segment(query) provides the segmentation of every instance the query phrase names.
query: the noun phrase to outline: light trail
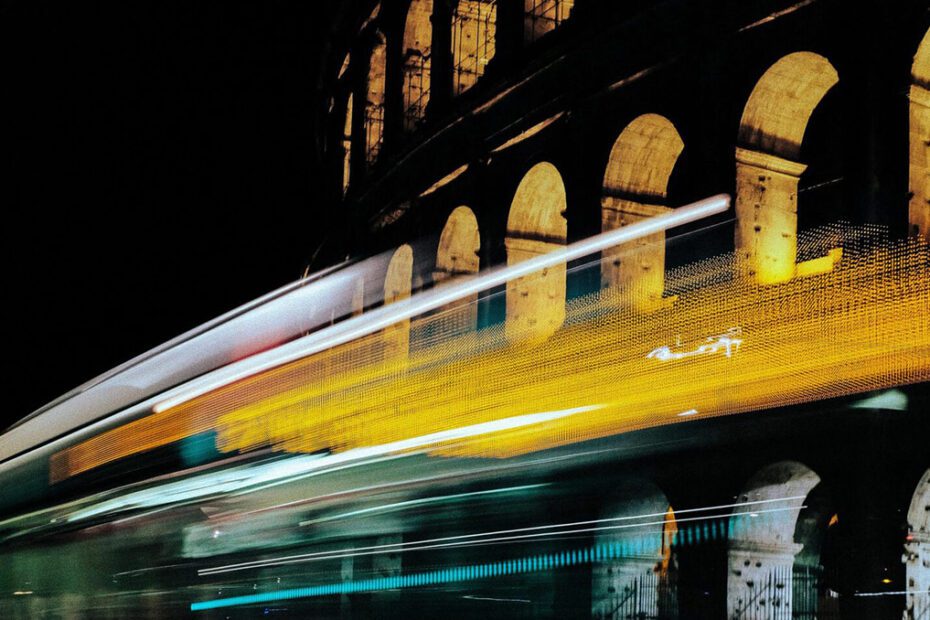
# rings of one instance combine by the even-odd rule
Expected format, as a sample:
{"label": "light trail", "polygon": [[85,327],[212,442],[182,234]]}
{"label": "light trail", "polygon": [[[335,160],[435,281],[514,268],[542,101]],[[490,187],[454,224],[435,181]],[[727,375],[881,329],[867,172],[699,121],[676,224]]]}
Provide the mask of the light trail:
{"label": "light trail", "polygon": [[[457,536],[433,538],[407,542],[353,548],[348,550],[317,552],[227,565],[198,570],[198,574],[203,575],[214,574],[281,564],[288,564],[329,558],[322,556],[349,557],[343,552],[365,552],[372,551],[380,553],[392,551],[405,550],[408,546],[478,539],[505,535],[599,524],[662,517],[663,521],[642,523],[620,526],[606,526],[600,529],[611,527],[638,527],[660,523],[665,523],[666,512],[637,515],[571,522],[483,532]],[[678,515],[688,514],[798,500],[804,501],[805,496],[790,496],[788,497],[686,509],[675,511],[675,522],[685,522],[699,519],[720,518],[720,515],[679,519]],[[794,509],[798,508],[793,506],[787,508],[763,510],[753,510],[742,513],[728,513],[721,516],[726,517],[738,514],[749,514]],[[573,532],[560,531],[542,535],[560,535]],[[597,528],[588,528],[582,531],[590,531]],[[356,553],[355,555],[367,555],[367,553]]]}
{"label": "light trail", "polygon": [[329,455],[309,455],[253,467],[239,468],[138,491],[75,511],[62,520],[72,522],[129,509],[162,506],[173,506],[210,496],[245,491],[253,492],[298,480],[324,469],[328,472],[334,471],[333,465],[357,461],[371,464],[371,459],[462,439],[534,425],[602,408],[604,405],[590,405],[563,410],[522,415],[448,430],[372,447],[360,448]]}
{"label": "light trail", "polygon": [[[190,605],[191,612],[277,601],[424,586],[452,583],[549,570],[569,566],[623,558],[632,554],[643,554],[651,545],[644,537],[599,543],[577,549],[474,565],[458,566],[414,574],[389,576],[338,582],[327,584],[195,602]],[[717,527],[709,528],[696,527],[680,530],[672,537],[676,544],[698,544],[703,540],[712,540],[726,535],[725,531],[718,533]],[[743,516],[750,513],[738,513]]]}
{"label": "light trail", "polygon": [[447,495],[416,499],[371,507],[311,520],[299,522],[300,527],[366,515],[404,509],[434,503],[458,499],[501,494],[540,488],[547,485],[541,484],[526,485]]}
{"label": "light trail", "polygon": [[[270,563],[253,566],[223,570],[202,569],[197,572],[201,576],[221,574],[256,568],[264,568],[330,560],[378,555],[389,553],[486,546],[530,540],[596,532],[623,530],[653,526],[663,526],[668,522],[664,519],[657,521],[618,525],[612,525],[518,535],[487,538],[479,538],[472,540],[455,540],[468,538],[468,536],[455,537],[449,542],[429,545],[411,546],[416,543],[398,543],[376,547],[369,551],[355,552],[323,552],[317,557]],[[807,506],[778,508],[731,513],[726,513],[676,519],[674,523],[689,523],[731,518],[737,516],[746,516],[755,518],[762,514],[768,514],[800,509]]]}
{"label": "light trail", "polygon": [[283,345],[271,351],[256,355],[217,371],[206,378],[196,379],[170,393],[168,397],[154,405],[153,411],[157,413],[176,407],[197,397],[232,383],[284,364],[375,333],[392,325],[502,285],[512,280],[622,244],[722,213],[730,208],[729,195],[721,194],[630,225],[596,235],[519,263],[489,270],[478,275],[461,279],[349,319],[324,330]]}

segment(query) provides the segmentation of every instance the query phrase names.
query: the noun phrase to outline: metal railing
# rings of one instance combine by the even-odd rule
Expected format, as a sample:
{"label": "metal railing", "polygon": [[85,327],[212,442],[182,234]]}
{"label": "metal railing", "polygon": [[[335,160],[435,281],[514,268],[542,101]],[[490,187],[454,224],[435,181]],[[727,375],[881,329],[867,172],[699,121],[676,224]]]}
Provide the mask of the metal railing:
{"label": "metal railing", "polygon": [[496,0],[460,0],[457,4],[452,17],[453,71],[453,92],[457,95],[474,85],[483,74],[488,63],[494,55],[496,50],[495,42],[497,11]]}
{"label": "metal railing", "polygon": [[430,92],[430,74],[431,58],[429,53],[424,54],[419,51],[410,49],[407,54],[404,69],[404,94],[405,116],[405,130],[411,131],[417,128],[424,120]]}

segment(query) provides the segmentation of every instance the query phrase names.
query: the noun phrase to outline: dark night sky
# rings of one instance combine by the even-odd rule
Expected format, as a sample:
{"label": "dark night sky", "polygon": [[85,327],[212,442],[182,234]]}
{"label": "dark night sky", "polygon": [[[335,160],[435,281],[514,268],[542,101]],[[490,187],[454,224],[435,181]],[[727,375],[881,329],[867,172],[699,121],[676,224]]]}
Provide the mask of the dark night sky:
{"label": "dark night sky", "polygon": [[216,315],[298,277],[320,239],[319,226],[312,226],[319,173],[314,109],[320,109],[317,74],[332,10],[323,2],[241,2],[237,0],[206,2],[0,0],[0,94],[5,108],[0,125],[0,204],[4,206],[3,244],[8,368],[4,378],[5,406],[0,417],[3,426],[93,376]]}

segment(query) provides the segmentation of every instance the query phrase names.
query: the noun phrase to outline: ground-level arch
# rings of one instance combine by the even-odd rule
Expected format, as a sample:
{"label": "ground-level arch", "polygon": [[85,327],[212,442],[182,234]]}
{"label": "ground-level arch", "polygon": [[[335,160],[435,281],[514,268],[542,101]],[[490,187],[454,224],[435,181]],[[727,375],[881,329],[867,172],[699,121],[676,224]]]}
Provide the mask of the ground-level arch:
{"label": "ground-level arch", "polygon": [[792,618],[792,578],[795,558],[804,545],[795,541],[795,533],[800,513],[809,494],[820,482],[820,477],[806,465],[795,461],[780,461],[763,467],[750,478],[739,497],[729,526],[727,594],[727,617]]}

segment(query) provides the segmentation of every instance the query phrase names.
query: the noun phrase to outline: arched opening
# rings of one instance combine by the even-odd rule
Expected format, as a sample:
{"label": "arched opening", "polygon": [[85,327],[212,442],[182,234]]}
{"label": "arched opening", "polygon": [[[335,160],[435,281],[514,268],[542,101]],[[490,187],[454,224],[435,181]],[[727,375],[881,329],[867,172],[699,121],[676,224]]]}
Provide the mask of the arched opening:
{"label": "arched opening", "polygon": [[369,60],[369,66],[366,90],[365,115],[365,130],[366,162],[370,167],[377,159],[383,142],[384,122],[384,109],[386,66],[386,48],[384,36],[379,32],[376,33]]}
{"label": "arched opening", "polygon": [[453,94],[457,95],[472,87],[483,74],[487,65],[494,56],[496,49],[495,43],[497,15],[497,0],[457,0],[452,15]]}
{"label": "arched opening", "polygon": [[431,18],[433,10],[433,0],[412,0],[407,14],[403,42],[404,64],[404,81],[403,85],[405,130],[414,130],[425,117],[427,105],[429,101],[431,61],[432,31]]}
{"label": "arched opening", "polygon": [[[438,284],[457,276],[477,273],[479,269],[479,261],[480,237],[477,219],[471,209],[466,206],[460,206],[452,211],[440,235],[433,278],[434,283]],[[463,333],[473,330],[477,323],[477,293],[444,307],[440,312],[443,318],[445,333]]]}
{"label": "arched opening", "polygon": [[[563,215],[566,210],[566,195],[562,178],[555,166],[547,162],[541,162],[532,167],[521,180],[513,199],[509,213],[506,238],[507,262],[511,265],[565,246],[567,235],[567,222]],[[566,267],[563,263],[508,282],[506,293],[506,319],[505,330],[509,340],[544,341],[563,324],[565,316]]]}
{"label": "arched opening", "polygon": [[[666,202],[669,178],[685,146],[673,124],[665,117],[655,114],[644,114],[633,120],[621,133],[613,145],[604,178],[601,203],[602,231],[613,230],[669,211]],[[631,243],[609,249],[603,253],[602,270],[602,287],[620,289],[625,302],[638,310],[647,311],[661,307],[664,288],[665,256],[665,232],[659,232]]]}
{"label": "arched opening", "polygon": [[924,36],[914,57],[912,68],[912,82],[909,93],[909,144],[909,190],[910,194],[909,213],[909,227],[912,235],[919,235],[930,240],[930,30]]}
{"label": "arched opening", "polygon": [[805,465],[792,461],[784,461],[765,466],[748,481],[739,497],[740,505],[736,507],[729,528],[727,600],[728,617],[761,617],[768,618],[791,617],[793,593],[793,574],[796,558],[804,548],[804,543],[797,541],[796,534],[800,515],[809,494],[820,482],[819,476]]}
{"label": "arched opening", "polygon": [[524,44],[530,44],[544,35],[554,30],[565,21],[569,19],[574,5],[574,0],[524,0]]}
{"label": "arched opening", "polygon": [[598,619],[629,618],[677,618],[677,605],[673,571],[670,561],[672,541],[678,530],[674,513],[665,494],[655,485],[645,480],[629,479],[612,486],[611,495],[618,498],[603,511],[601,518],[610,519],[596,538],[596,547],[614,549],[609,558],[592,563],[591,617]]}
{"label": "arched opening", "polygon": [[351,176],[352,129],[353,100],[353,96],[350,92],[346,100],[344,121],[343,126],[342,145],[343,155],[343,195],[348,189]]}
{"label": "arched opening", "polygon": [[797,256],[797,196],[799,180],[807,166],[797,161],[810,116],[826,94],[838,81],[838,74],[828,60],[816,53],[798,52],[783,57],[768,69],[756,84],[745,106],[740,124],[736,154],[736,217],[735,248],[742,272],[760,283],[774,283],[788,280],[794,276]]}
{"label": "arched opening", "polygon": [[904,547],[903,560],[906,566],[905,571],[907,588],[905,618],[916,619],[930,617],[930,470],[926,470],[922,476],[914,493],[907,515],[908,530]]}
{"label": "arched opening", "polygon": [[477,219],[471,209],[466,206],[460,206],[452,211],[441,233],[437,252],[436,267],[434,274],[434,281],[438,283],[455,276],[477,273],[479,266],[479,260],[480,238]]}
{"label": "arched opening", "polygon": [[[384,304],[387,305],[410,297],[412,288],[413,266],[414,257],[411,245],[404,244],[395,251],[388,265],[384,283]],[[406,359],[409,352],[410,334],[410,320],[406,319],[390,326],[384,330],[384,357],[388,360]]]}

